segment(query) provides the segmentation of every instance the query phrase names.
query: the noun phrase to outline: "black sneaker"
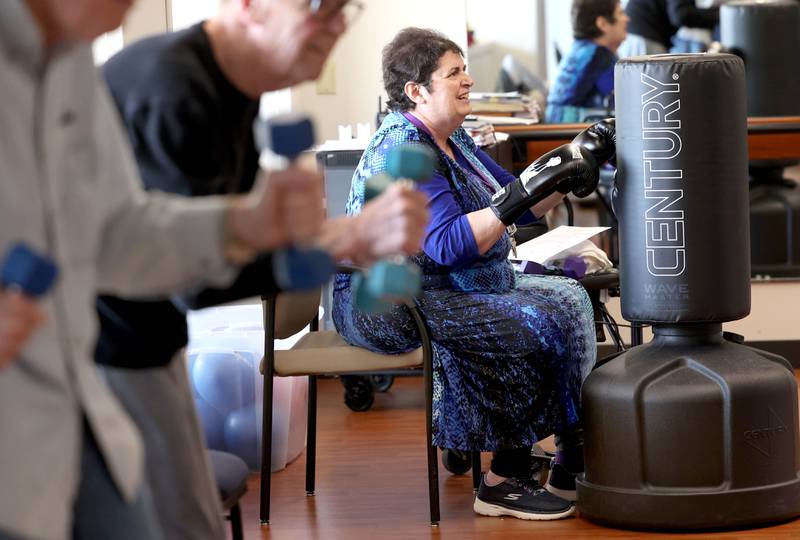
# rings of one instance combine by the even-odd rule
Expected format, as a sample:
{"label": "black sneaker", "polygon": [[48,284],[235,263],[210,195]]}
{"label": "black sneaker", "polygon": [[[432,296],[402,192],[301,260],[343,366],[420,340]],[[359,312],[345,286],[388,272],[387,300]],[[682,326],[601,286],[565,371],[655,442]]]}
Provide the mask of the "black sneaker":
{"label": "black sneaker", "polygon": [[576,501],[576,475],[570,472],[560,463],[553,463],[545,487],[549,492],[561,498],[572,502]]}
{"label": "black sneaker", "polygon": [[527,520],[551,520],[564,518],[573,515],[575,511],[574,507],[571,503],[552,494],[536,483],[514,478],[508,478],[496,486],[487,486],[484,477],[481,482],[474,504],[473,509],[477,514],[489,516],[510,516]]}

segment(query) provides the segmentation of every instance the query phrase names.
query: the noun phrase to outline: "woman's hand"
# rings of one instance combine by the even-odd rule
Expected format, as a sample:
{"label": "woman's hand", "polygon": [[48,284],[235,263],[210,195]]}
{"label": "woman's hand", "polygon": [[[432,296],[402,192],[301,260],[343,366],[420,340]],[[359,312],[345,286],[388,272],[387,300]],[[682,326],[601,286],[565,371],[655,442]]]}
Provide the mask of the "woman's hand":
{"label": "woman's hand", "polygon": [[591,151],[575,143],[569,143],[561,146],[545,154],[532,163],[520,176],[520,178],[510,183],[496,193],[492,198],[491,208],[497,217],[506,225],[512,224],[531,208],[536,206],[546,199],[553,197],[555,193],[565,194],[571,191],[586,196],[596,187],[599,176],[598,166]]}
{"label": "woman's hand", "polygon": [[420,251],[423,236],[429,219],[427,208],[427,196],[410,186],[399,183],[393,183],[379,196],[365,205],[356,225],[356,230],[362,247],[360,257],[373,260],[396,254],[413,255]]}

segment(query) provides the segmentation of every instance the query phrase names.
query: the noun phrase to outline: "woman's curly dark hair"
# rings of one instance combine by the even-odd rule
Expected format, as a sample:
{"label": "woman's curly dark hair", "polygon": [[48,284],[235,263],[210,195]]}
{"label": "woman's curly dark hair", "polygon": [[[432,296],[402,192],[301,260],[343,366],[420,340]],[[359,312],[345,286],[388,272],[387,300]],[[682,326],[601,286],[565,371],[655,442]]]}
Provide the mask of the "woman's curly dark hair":
{"label": "woman's curly dark hair", "polygon": [[439,60],[446,52],[451,51],[463,56],[463,51],[457,44],[440,33],[432,30],[410,27],[400,31],[389,44],[385,46],[382,52],[382,66],[384,87],[389,97],[387,105],[391,111],[407,111],[413,109],[416,105],[405,95],[404,88],[405,84],[410,81],[419,83],[429,89],[431,81],[431,75],[437,69]]}

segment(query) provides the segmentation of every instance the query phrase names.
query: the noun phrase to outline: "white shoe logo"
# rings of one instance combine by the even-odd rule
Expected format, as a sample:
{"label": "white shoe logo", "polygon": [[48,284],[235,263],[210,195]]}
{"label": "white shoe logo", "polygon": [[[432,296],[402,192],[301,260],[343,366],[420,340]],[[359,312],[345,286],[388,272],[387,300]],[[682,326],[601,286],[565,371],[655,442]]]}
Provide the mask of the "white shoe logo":
{"label": "white shoe logo", "polygon": [[512,501],[516,501],[522,497],[522,494],[510,493],[505,496],[504,499]]}

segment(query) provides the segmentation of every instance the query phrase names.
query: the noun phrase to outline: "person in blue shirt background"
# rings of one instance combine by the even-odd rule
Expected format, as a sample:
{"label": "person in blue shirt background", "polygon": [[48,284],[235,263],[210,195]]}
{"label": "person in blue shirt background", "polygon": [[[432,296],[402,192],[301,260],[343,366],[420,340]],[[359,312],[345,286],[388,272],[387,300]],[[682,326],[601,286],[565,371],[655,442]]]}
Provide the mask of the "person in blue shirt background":
{"label": "person in blue shirt background", "polygon": [[617,50],[627,35],[628,17],[623,9],[619,0],[573,0],[571,13],[574,41],[569,52],[560,62],[556,79],[549,93],[545,118],[547,123],[565,123],[585,121],[584,117],[590,108],[613,108],[613,72],[617,57]]}

